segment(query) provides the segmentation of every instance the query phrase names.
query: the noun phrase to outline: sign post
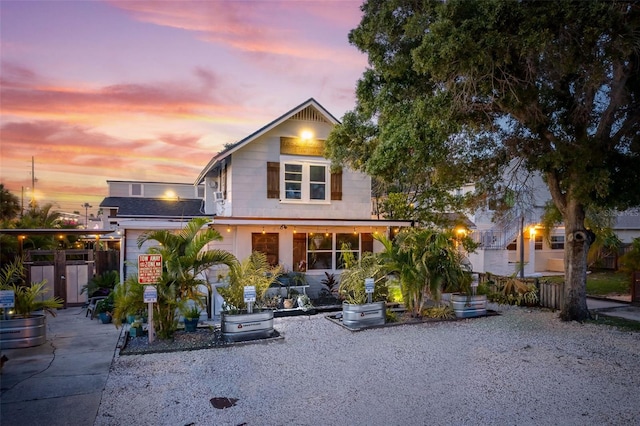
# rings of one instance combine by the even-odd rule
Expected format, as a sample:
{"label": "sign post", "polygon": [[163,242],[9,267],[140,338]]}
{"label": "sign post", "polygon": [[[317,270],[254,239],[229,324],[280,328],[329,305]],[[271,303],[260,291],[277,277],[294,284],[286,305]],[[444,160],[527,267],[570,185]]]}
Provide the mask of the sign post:
{"label": "sign post", "polygon": [[375,286],[374,279],[372,278],[366,278],[365,281],[365,291],[367,295],[367,301],[368,303],[372,303],[372,295],[374,291]]}
{"label": "sign post", "polygon": [[144,302],[148,304],[148,333],[149,343],[153,343],[155,336],[155,329],[153,319],[153,303],[157,303],[157,289],[155,285],[160,281],[162,274],[162,255],[158,254],[145,254],[138,256],[138,280],[141,285],[145,285],[143,294]]}
{"label": "sign post", "polygon": [[256,300],[256,293],[255,286],[244,286],[244,301],[247,305],[247,313],[253,313],[253,305]]}
{"label": "sign post", "polygon": [[5,308],[10,308],[15,306],[15,294],[13,290],[0,290],[0,308],[3,308],[4,314],[4,319],[8,319],[8,310]]}

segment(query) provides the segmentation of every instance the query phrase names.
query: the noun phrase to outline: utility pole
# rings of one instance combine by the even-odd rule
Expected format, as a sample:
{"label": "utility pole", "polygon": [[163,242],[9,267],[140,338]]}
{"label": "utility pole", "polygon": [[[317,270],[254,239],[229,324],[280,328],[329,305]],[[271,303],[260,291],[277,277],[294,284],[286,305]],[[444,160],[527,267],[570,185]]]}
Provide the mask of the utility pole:
{"label": "utility pole", "polygon": [[88,229],[88,209],[93,207],[88,203],[86,202],[81,206],[85,208],[85,229]]}
{"label": "utility pole", "polygon": [[32,168],[31,173],[32,177],[31,198],[31,209],[35,209],[36,204],[35,197],[35,183],[37,180],[35,176],[35,167],[34,158],[32,155]]}

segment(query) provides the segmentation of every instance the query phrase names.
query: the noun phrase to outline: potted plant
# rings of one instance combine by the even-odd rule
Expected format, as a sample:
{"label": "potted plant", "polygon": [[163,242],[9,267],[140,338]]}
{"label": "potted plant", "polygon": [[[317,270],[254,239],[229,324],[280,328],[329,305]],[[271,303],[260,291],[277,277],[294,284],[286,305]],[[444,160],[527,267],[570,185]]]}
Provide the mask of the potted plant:
{"label": "potted plant", "polygon": [[453,310],[456,317],[459,318],[468,318],[482,316],[487,314],[487,297],[486,293],[477,291],[478,285],[472,285],[471,275],[469,271],[466,275],[467,279],[461,279],[459,287],[460,291],[458,292],[451,293],[450,300],[450,305]]}
{"label": "potted plant", "polygon": [[[363,256],[360,262],[356,262],[355,258],[351,251],[343,249],[343,260],[345,267],[340,279],[339,293],[343,300],[342,309],[342,324],[347,327],[356,329],[368,326],[384,325],[386,320],[386,279],[376,256],[370,253]],[[374,292],[371,297],[372,302],[370,302],[365,287],[366,278],[373,278],[375,283]]]}
{"label": "potted plant", "polygon": [[142,318],[138,317],[131,324],[129,329],[129,333],[130,337],[141,337],[144,335]]}
{"label": "potted plant", "polygon": [[[223,338],[228,341],[240,341],[273,336],[273,309],[262,309],[265,304],[265,294],[271,284],[277,279],[281,272],[281,266],[271,267],[268,262],[265,254],[260,252],[254,252],[237,267],[231,270],[228,277],[228,285],[224,287],[219,287],[218,292],[224,298],[223,311],[221,315],[221,326]],[[247,306],[244,300],[244,286],[254,286],[256,293],[255,309],[251,312],[247,312]]]}
{"label": "potted plant", "polygon": [[184,323],[186,333],[187,332],[194,332],[197,330],[197,326],[199,321],[201,312],[199,308],[195,304],[189,308],[183,311]]}
{"label": "potted plant", "polygon": [[23,259],[17,256],[13,262],[5,264],[0,272],[0,290],[10,291],[14,292],[14,308],[3,308],[0,317],[0,347],[7,349],[30,347],[40,345],[46,342],[46,313],[55,316],[54,309],[61,308],[65,303],[60,297],[47,297],[46,280],[28,285],[25,282],[25,269]]}
{"label": "potted plant", "polygon": [[108,297],[97,302],[96,307],[96,311],[102,324],[107,324],[112,322],[114,309],[113,296],[113,292]]}

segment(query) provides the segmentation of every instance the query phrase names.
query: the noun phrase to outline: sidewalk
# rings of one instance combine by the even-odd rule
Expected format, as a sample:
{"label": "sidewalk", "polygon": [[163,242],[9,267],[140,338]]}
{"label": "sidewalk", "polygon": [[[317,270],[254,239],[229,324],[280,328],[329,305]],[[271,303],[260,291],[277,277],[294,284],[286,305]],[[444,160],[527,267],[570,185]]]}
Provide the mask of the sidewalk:
{"label": "sidewalk", "polygon": [[602,299],[587,297],[587,305],[590,310],[593,310],[600,314],[613,317],[623,318],[629,320],[640,322],[640,306],[634,306],[629,303],[616,301],[609,299]]}
{"label": "sidewalk", "polygon": [[47,343],[36,347],[20,349],[1,349],[2,354],[8,357],[8,361],[4,364],[0,378],[0,422],[1,426],[70,425],[90,425],[94,423],[109,370],[123,328],[117,330],[113,324],[101,324],[98,319],[91,320],[85,316],[85,309],[77,306],[57,311],[57,317],[47,316]]}

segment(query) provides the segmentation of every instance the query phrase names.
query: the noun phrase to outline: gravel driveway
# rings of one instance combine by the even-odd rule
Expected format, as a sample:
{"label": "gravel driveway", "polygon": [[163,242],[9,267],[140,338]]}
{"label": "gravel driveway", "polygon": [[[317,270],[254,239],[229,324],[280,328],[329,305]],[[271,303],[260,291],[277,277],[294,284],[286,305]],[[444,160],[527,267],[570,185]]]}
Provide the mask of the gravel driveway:
{"label": "gravel driveway", "polygon": [[[400,326],[352,333],[321,316],[277,318],[274,326],[285,338],[279,342],[175,353],[121,356],[114,360],[96,420],[97,425],[474,425],[640,425],[640,333],[622,332],[605,326],[560,322],[556,313],[515,307],[490,306],[502,315],[463,321]],[[234,407],[215,409],[209,400],[217,397],[238,399]]]}

